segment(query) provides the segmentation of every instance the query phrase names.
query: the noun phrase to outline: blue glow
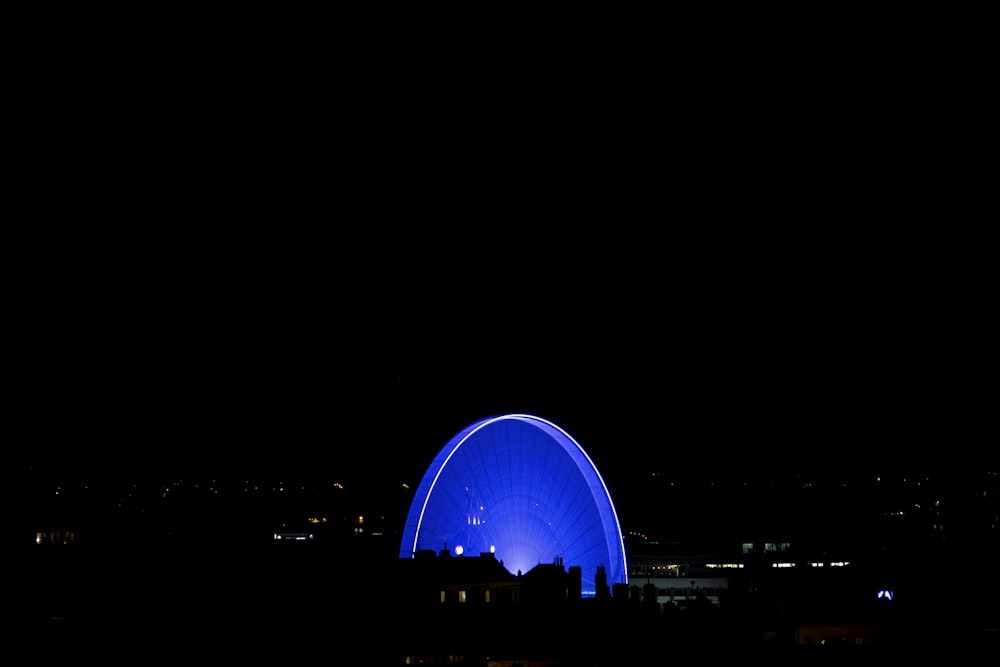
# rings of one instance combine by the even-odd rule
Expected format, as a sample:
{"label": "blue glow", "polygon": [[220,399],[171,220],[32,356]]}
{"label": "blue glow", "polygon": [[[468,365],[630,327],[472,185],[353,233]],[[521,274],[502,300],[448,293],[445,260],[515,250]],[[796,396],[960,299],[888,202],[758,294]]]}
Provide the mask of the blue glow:
{"label": "blue glow", "polygon": [[525,414],[509,414],[477,420],[453,436],[431,463],[415,493],[403,531],[400,558],[410,558],[417,550],[454,550],[459,546],[470,557],[491,550],[511,573],[526,572],[540,563],[551,563],[560,557],[566,567],[580,565],[585,595],[593,595],[591,583],[599,565],[604,565],[608,584],[628,583],[624,547],[618,519],[607,487],[589,456],[567,432],[543,418]]}

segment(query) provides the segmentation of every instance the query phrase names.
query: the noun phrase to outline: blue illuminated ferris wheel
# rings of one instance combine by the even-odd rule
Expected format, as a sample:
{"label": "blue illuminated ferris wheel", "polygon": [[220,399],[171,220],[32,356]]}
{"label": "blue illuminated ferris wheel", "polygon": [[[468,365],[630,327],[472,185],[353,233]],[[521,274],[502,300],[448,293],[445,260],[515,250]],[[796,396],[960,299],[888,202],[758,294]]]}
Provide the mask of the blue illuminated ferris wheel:
{"label": "blue illuminated ferris wheel", "polygon": [[624,547],[619,523],[608,489],[590,457],[568,433],[550,421],[528,414],[509,414],[481,419],[460,430],[437,454],[417,488],[405,523],[399,557],[410,558],[417,551],[426,549],[474,556],[491,551],[511,573],[526,572],[539,563],[554,563],[558,557],[567,566],[581,566],[585,597],[597,569],[603,565],[609,583],[627,583]]}

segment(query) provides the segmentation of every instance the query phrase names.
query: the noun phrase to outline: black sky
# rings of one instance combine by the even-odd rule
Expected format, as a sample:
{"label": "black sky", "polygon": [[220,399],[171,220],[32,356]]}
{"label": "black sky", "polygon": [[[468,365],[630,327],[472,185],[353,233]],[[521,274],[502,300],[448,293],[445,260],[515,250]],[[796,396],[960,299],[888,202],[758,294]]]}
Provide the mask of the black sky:
{"label": "black sky", "polygon": [[82,475],[301,474],[416,477],[453,433],[477,418],[507,412],[539,413],[566,428],[618,480],[647,464],[697,474],[708,469],[762,472],[791,469],[981,465],[995,437],[988,390],[995,376],[995,249],[982,213],[986,184],[974,161],[985,99],[971,70],[922,52],[907,57],[874,42],[854,45],[851,57],[796,42],[794,52],[760,48],[733,58],[708,48],[576,60],[552,51],[542,59],[456,58],[446,50],[414,59],[373,51],[324,53],[319,42],[267,57],[229,49],[127,51],[51,49],[25,80],[23,135],[29,139],[13,184],[23,201],[6,243],[15,434],[8,450],[39,465]]}
{"label": "black sky", "polygon": [[[949,250],[934,239],[878,238],[882,250],[858,247],[859,237],[775,232],[762,240],[749,233],[738,243],[722,234],[655,237],[626,234],[541,241],[527,232],[489,245],[383,249],[379,244],[344,251],[337,236],[322,228],[307,239],[281,239],[283,259],[264,268],[274,246],[260,238],[254,261],[209,254],[197,269],[177,269],[184,245],[137,258],[124,248],[64,261],[30,307],[38,315],[24,361],[30,362],[15,404],[31,425],[18,447],[38,463],[99,475],[326,475],[369,482],[414,481],[453,433],[480,417],[509,412],[537,413],[566,428],[616,480],[650,467],[692,475],[777,473],[783,471],[920,469],[981,458],[988,399],[980,390],[982,374],[992,361],[985,336],[991,325],[978,299],[985,291],[971,282],[983,268],[949,260],[947,272],[930,259]],[[893,248],[919,243],[922,255],[915,258]]]}

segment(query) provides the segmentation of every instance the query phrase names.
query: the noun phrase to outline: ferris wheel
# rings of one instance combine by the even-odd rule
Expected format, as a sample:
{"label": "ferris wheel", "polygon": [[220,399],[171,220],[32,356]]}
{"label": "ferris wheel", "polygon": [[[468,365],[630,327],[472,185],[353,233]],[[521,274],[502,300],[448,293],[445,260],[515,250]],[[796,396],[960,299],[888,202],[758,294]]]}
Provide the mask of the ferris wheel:
{"label": "ferris wheel", "polygon": [[410,558],[419,550],[448,551],[453,554],[474,556],[490,551],[511,573],[526,572],[537,564],[558,562],[581,568],[585,596],[592,593],[586,584],[600,567],[606,573],[608,583],[627,583],[624,547],[617,515],[607,487],[589,455],[566,431],[548,420],[528,414],[508,414],[481,419],[469,425],[453,436],[432,461],[418,486],[405,523],[399,557]]}

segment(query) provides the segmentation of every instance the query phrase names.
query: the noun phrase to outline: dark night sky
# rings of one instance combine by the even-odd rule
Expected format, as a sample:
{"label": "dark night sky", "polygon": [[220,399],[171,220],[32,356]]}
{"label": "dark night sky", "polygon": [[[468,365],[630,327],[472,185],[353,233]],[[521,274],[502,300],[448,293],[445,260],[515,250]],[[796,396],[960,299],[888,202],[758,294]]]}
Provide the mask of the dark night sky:
{"label": "dark night sky", "polygon": [[979,466],[996,440],[987,388],[995,384],[995,258],[979,209],[985,182],[970,158],[984,99],[966,68],[947,68],[931,55],[908,61],[876,47],[852,58],[759,51],[753,62],[673,48],[666,62],[632,53],[618,68],[604,57],[515,61],[494,55],[473,63],[438,52],[422,58],[317,56],[306,41],[279,60],[210,52],[181,58],[133,43],[126,59],[120,50],[37,51],[37,76],[26,77],[22,125],[29,140],[12,187],[25,201],[5,243],[14,424],[6,449],[42,467],[83,475],[301,474],[418,476],[451,435],[474,419],[504,412],[531,412],[555,421],[575,436],[607,475],[621,481],[646,463],[670,470],[752,472],[853,466],[861,458],[878,467]]}
{"label": "dark night sky", "polygon": [[[526,231],[484,247],[403,248],[387,253],[374,239],[367,248],[344,249],[338,236],[320,227],[307,238],[261,238],[253,260],[208,255],[197,269],[179,268],[182,249],[138,257],[123,249],[70,263],[102,275],[47,273],[46,301],[34,302],[28,373],[15,401],[30,425],[16,447],[40,465],[99,475],[325,476],[370,482],[414,481],[452,434],[481,416],[525,411],[551,419],[574,435],[608,477],[619,482],[647,466],[696,475],[832,470],[924,469],[952,461],[966,466],[989,454],[983,448],[988,400],[976,380],[990,362],[984,337],[991,325],[977,298],[984,291],[970,283],[983,268],[949,261],[950,275],[931,267],[930,252],[960,252],[929,239],[879,238],[881,249],[858,250],[856,235],[790,238],[786,232],[734,242],[722,234],[655,235],[540,241]],[[285,258],[264,269],[275,251]],[[775,241],[781,250],[760,251]]]}

